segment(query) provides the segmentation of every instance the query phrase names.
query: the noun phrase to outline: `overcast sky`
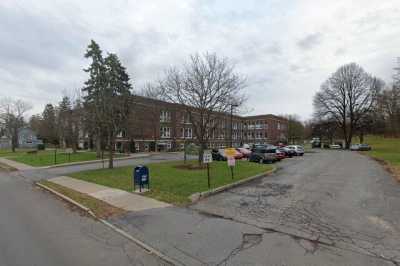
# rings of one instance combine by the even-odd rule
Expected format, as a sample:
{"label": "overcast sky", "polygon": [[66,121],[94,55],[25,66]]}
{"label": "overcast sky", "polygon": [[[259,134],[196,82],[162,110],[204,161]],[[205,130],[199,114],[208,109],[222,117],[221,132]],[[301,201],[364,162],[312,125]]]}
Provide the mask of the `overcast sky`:
{"label": "overcast sky", "polygon": [[389,82],[396,62],[396,57],[400,56],[400,0],[258,0],[251,1],[213,0],[149,0],[145,1],[121,0],[106,1],[92,0],[67,1],[49,0],[32,1],[0,0],[0,97],[5,96],[24,99],[34,105],[33,113],[41,112],[46,103],[58,103],[64,92],[80,89],[87,76],[82,70],[90,63],[82,57],[91,38],[96,40],[104,51],[117,53],[128,70],[136,91],[145,83],[159,79],[167,67],[181,64],[191,53],[215,52],[219,55],[227,57],[236,65],[236,70],[247,77],[248,108],[251,114],[272,113],[277,114],[290,113],[297,114],[304,119],[310,118],[312,114],[312,97],[323,81],[342,64],[356,61],[367,71]]}

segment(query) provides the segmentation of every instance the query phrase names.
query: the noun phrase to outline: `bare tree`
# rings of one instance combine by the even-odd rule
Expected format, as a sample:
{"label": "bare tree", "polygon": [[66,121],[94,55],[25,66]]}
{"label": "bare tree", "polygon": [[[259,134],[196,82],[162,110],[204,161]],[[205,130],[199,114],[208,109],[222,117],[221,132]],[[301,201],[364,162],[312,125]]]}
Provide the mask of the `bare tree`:
{"label": "bare tree", "polygon": [[400,87],[397,87],[395,82],[391,88],[387,88],[381,92],[377,106],[378,112],[379,110],[387,125],[388,132],[390,135],[397,136],[400,134]]}
{"label": "bare tree", "polygon": [[296,115],[290,114],[292,115],[286,115],[285,118],[287,119],[288,123],[288,142],[293,144],[297,143],[301,143],[301,141],[303,141],[305,134],[305,127],[303,123],[300,118]]}
{"label": "bare tree", "polygon": [[322,119],[334,119],[338,125],[342,130],[347,150],[350,146],[354,132],[362,119],[371,111],[373,104],[380,89],[383,85],[383,81],[373,77],[367,73],[358,65],[354,63],[350,63],[341,67],[325,82],[322,85],[319,92],[315,95],[314,100],[315,115]]}
{"label": "bare tree", "polygon": [[11,146],[13,153],[18,146],[18,135],[19,131],[24,125],[24,115],[33,107],[28,103],[21,100],[14,100],[9,98],[5,98],[0,101],[0,116],[1,122],[4,128],[6,133],[11,139]]}
{"label": "bare tree", "polygon": [[182,69],[174,68],[168,69],[165,80],[161,81],[161,86],[166,97],[169,101],[183,105],[193,127],[195,137],[200,147],[199,158],[199,163],[201,163],[204,151],[207,147],[207,143],[212,132],[217,125],[217,117],[229,112],[232,106],[241,106],[245,99],[242,93],[246,80],[234,72],[234,67],[230,64],[226,58],[218,58],[216,54],[211,54],[207,53],[203,55],[196,54],[191,56],[189,62],[185,64]]}

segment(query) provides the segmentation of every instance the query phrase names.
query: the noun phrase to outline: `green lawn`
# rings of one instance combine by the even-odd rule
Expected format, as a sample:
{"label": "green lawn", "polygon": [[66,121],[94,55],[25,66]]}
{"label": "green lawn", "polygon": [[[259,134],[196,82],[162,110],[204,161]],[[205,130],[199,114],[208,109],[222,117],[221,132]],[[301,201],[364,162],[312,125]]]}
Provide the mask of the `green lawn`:
{"label": "green lawn", "polygon": [[385,138],[378,136],[368,136],[364,142],[370,144],[373,150],[364,153],[370,156],[378,159],[383,160],[387,163],[388,169],[392,172],[396,179],[400,182],[400,138]]}
{"label": "green lawn", "polygon": [[[194,170],[180,169],[173,167],[183,162],[166,162],[162,163],[156,163],[147,165],[150,171],[150,181],[151,191],[146,193],[145,195],[159,200],[180,205],[190,202],[188,198],[191,194],[208,190],[207,177],[207,173],[206,169]],[[211,187],[214,188],[248,177],[271,170],[273,167],[272,165],[252,163],[245,161],[238,161],[234,170],[234,180],[231,179],[231,174],[226,162],[214,162],[210,165]],[[131,191],[132,183],[132,167],[124,167],[120,168],[93,170],[71,174],[72,177],[99,184],[124,190]]]}
{"label": "green lawn", "polygon": [[[5,158],[18,162],[33,166],[48,166],[56,164],[61,164],[65,163],[74,162],[89,161],[98,159],[95,152],[78,152],[74,154],[69,155],[62,150],[57,150],[56,161],[55,158],[55,154],[54,150],[39,151],[35,154],[30,154],[26,151],[19,150],[15,153],[8,153],[4,150],[3,153]],[[119,157],[124,155],[116,154],[115,157]],[[106,157],[107,154],[104,154],[106,160]]]}
{"label": "green lawn", "polygon": [[367,136],[364,142],[368,144],[372,147],[372,150],[365,153],[371,156],[380,159],[382,159],[391,164],[396,166],[400,166],[400,138],[385,138],[378,136]]}
{"label": "green lawn", "polygon": [[14,151],[13,153],[11,149],[0,149],[0,157],[16,156],[17,155],[24,154],[28,151],[34,150],[32,149],[16,149],[15,153]]}

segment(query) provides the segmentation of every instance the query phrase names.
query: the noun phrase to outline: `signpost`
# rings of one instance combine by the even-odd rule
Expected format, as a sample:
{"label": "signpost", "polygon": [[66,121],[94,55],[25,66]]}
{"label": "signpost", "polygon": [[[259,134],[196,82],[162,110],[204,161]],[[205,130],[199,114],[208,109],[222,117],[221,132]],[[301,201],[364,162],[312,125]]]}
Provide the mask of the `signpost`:
{"label": "signpost", "polygon": [[208,183],[208,187],[210,190],[210,176],[209,165],[212,161],[212,154],[209,152],[204,152],[203,157],[203,164],[204,162],[207,166],[207,171]]}
{"label": "signpost", "polygon": [[231,170],[231,175],[233,181],[234,178],[233,168],[235,165],[235,160],[234,156],[236,155],[237,151],[233,148],[228,148],[224,150],[225,156],[226,154],[227,160],[228,166],[229,166]]}
{"label": "signpost", "polygon": [[234,178],[233,169],[235,165],[235,158],[233,157],[228,157],[227,161],[228,165],[229,166],[231,170],[231,175],[233,181]]}

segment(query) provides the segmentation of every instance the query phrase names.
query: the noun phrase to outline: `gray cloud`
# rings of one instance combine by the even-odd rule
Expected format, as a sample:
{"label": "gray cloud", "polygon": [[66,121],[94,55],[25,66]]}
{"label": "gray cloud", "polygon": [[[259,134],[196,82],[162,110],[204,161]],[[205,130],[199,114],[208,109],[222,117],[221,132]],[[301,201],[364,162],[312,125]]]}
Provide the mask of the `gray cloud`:
{"label": "gray cloud", "polygon": [[346,49],[342,47],[343,48],[340,48],[336,49],[334,54],[337,56],[341,56],[346,54]]}
{"label": "gray cloud", "polygon": [[[296,113],[307,119],[312,112],[311,98],[321,83],[338,67],[350,60],[360,63],[370,72],[383,78],[390,78],[390,71],[400,46],[400,27],[396,27],[400,22],[397,13],[400,7],[398,0],[377,1],[372,0],[367,3],[363,0],[346,1],[342,0],[320,3],[307,0],[292,1],[254,0],[245,2],[224,0],[190,0],[184,1],[172,0],[133,1],[115,0],[111,3],[106,0],[93,1],[63,0],[58,1],[2,0],[0,4],[0,97],[11,96],[25,99],[35,106],[34,112],[41,112],[47,102],[57,103],[65,90],[79,89],[87,77],[82,70],[90,63],[82,57],[91,38],[95,39],[105,52],[116,52],[128,70],[135,88],[139,89],[145,83],[157,80],[167,67],[180,64],[192,53],[210,51],[229,58],[236,65],[236,70],[247,77],[248,106],[256,113]],[[291,16],[286,16],[288,9],[292,11]]]}
{"label": "gray cloud", "polygon": [[298,47],[299,47],[304,50],[309,50],[322,43],[323,35],[320,33],[314,33],[308,35],[297,42]]}

